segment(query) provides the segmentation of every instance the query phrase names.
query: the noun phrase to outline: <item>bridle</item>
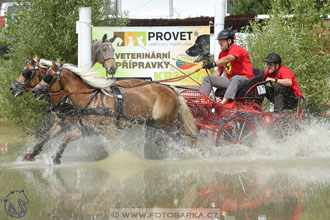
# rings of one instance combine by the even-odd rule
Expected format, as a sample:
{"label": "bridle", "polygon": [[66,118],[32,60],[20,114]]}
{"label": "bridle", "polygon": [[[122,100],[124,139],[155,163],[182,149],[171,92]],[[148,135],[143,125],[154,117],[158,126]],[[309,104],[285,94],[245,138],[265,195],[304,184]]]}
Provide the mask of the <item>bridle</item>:
{"label": "bridle", "polygon": [[[64,89],[60,76],[63,68],[63,64],[61,63],[60,62],[60,66],[57,70],[52,66],[48,68],[46,73],[44,77],[43,76],[43,80],[46,84],[47,82],[47,86],[44,86],[40,83],[41,81],[38,83],[41,91],[42,91],[42,93],[46,94],[51,86],[53,85],[56,80],[58,80],[60,85],[60,90],[53,93],[57,93],[63,91]],[[57,74],[53,75],[49,73],[49,72],[51,68]]]}
{"label": "bridle", "polygon": [[[106,58],[105,59],[103,51],[106,51],[102,49],[102,45],[107,45],[111,45],[113,44],[106,42],[108,43],[102,43],[100,44],[98,49],[94,60],[97,60],[97,58],[100,54],[102,59],[102,64],[104,68],[106,67],[105,64],[106,64],[105,62],[112,59],[112,60],[116,60],[115,59],[113,54],[110,54],[110,57]],[[110,49],[110,47],[108,47],[110,46],[106,47]]]}
{"label": "bridle", "polygon": [[[16,80],[14,80],[14,85],[18,90],[25,91],[30,82],[34,77],[36,74],[40,83],[42,79],[40,75],[39,69],[40,65],[40,59],[37,59],[36,62],[36,64],[33,64],[31,61],[27,63],[23,71],[22,70],[22,75],[25,79],[25,81],[26,82],[22,83]],[[33,68],[32,72],[28,67],[28,65],[31,65]]]}

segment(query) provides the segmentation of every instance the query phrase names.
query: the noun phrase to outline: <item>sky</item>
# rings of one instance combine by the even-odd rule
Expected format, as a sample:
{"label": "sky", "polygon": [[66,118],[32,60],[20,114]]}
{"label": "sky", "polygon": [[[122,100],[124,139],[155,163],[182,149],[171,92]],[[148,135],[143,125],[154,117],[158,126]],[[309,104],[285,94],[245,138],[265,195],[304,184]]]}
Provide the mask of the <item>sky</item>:
{"label": "sky", "polygon": [[215,12],[215,4],[218,3],[218,4],[223,0],[173,0],[173,17],[170,17],[169,8],[169,4],[170,0],[121,0],[121,4],[122,12],[124,11],[128,12],[128,17],[131,18],[184,18],[191,17],[210,16],[214,16]]}

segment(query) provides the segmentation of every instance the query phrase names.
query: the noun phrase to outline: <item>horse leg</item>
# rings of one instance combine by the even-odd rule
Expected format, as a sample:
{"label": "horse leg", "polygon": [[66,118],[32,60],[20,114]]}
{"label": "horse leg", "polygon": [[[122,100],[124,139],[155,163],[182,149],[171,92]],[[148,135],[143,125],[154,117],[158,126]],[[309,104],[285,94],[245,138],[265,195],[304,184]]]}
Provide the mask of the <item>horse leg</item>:
{"label": "horse leg", "polygon": [[56,165],[60,165],[61,163],[60,158],[61,160],[62,155],[66,148],[68,143],[72,141],[77,139],[77,138],[81,137],[82,133],[80,128],[77,128],[70,133],[63,139],[62,143],[58,149],[55,155],[54,157],[53,155],[53,164]]}
{"label": "horse leg", "polygon": [[150,126],[146,125],[145,128],[145,138],[144,151],[144,155],[145,159],[156,160],[163,159],[166,155],[167,146],[166,143],[167,143],[166,136],[163,129],[157,128]]}
{"label": "horse leg", "polygon": [[33,161],[35,160],[35,156],[39,155],[45,143],[51,139],[56,137],[64,131],[65,129],[64,120],[66,119],[61,119],[57,117],[55,118],[55,122],[53,125],[45,135],[41,138],[40,142],[35,145],[32,151],[32,152],[27,153],[24,157],[23,160],[28,161]]}

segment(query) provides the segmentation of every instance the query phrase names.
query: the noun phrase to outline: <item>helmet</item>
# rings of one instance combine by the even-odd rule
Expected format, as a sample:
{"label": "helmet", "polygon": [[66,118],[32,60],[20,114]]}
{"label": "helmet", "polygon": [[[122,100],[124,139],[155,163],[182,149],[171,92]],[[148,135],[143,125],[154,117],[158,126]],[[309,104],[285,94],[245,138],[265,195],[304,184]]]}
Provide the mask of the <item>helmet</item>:
{"label": "helmet", "polygon": [[220,32],[219,33],[217,37],[217,40],[222,39],[230,39],[234,40],[236,38],[235,33],[234,31],[227,29],[225,29]]}
{"label": "helmet", "polygon": [[270,63],[276,63],[281,64],[281,58],[278,54],[274,53],[269,54],[266,58],[265,61],[265,62]]}

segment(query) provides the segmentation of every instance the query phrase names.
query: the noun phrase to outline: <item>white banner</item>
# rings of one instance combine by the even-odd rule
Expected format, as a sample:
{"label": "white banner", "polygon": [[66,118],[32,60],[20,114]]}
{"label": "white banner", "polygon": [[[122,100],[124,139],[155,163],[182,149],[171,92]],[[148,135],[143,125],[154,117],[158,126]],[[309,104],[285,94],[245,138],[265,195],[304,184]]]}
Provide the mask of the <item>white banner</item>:
{"label": "white banner", "polygon": [[[199,53],[205,53],[207,49],[209,55],[210,30],[209,26],[168,26],[166,27],[93,27],[92,36],[92,40],[99,40],[106,33],[110,39],[114,35],[117,37],[113,44],[115,51],[115,58],[117,66],[117,70],[115,76],[117,78],[149,78],[155,81],[173,78],[194,72],[202,66],[202,62],[194,63],[195,56],[187,55],[187,50]],[[181,86],[198,86],[207,72],[203,69],[190,76],[192,78],[186,78],[180,81],[169,83],[169,84]],[[103,71],[103,76],[107,75],[101,64],[95,64],[94,68]]]}

